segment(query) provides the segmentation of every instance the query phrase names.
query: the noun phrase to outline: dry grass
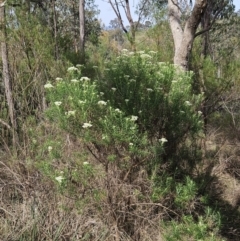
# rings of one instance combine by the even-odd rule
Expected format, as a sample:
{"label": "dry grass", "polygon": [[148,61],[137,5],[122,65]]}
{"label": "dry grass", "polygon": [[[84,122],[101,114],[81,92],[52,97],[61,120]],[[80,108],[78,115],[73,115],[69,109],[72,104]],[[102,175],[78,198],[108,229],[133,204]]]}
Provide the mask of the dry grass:
{"label": "dry grass", "polygon": [[[66,186],[62,191],[53,179],[43,174],[38,167],[39,160],[34,160],[34,155],[37,156],[36,149],[32,150],[27,150],[28,157],[32,158],[30,161],[26,159],[21,161],[8,156],[2,152],[0,156],[0,240],[9,241],[68,240],[115,241],[127,241],[134,240],[145,241],[162,240],[160,222],[163,214],[168,212],[164,207],[159,204],[155,204],[150,200],[149,195],[151,187],[145,172],[141,169],[132,170],[132,173],[117,170],[117,166],[112,163],[108,165],[108,170],[106,171],[103,165],[91,155],[87,156],[85,154],[86,150],[80,142],[65,133],[61,133],[61,138],[57,141],[62,141],[62,148],[63,156],[52,160],[51,165],[56,170],[68,170],[69,178]],[[95,170],[93,175],[84,180],[83,173],[81,169],[82,164],[80,152],[85,159],[93,165]],[[48,131],[44,130],[44,134],[39,135],[38,142],[43,143],[44,137],[51,133],[54,139],[58,139],[56,132],[48,127]],[[74,179],[71,175],[75,169],[79,172],[79,177]],[[47,153],[40,151],[42,154],[38,158],[42,159],[47,158]],[[87,180],[87,184],[82,183]]]}

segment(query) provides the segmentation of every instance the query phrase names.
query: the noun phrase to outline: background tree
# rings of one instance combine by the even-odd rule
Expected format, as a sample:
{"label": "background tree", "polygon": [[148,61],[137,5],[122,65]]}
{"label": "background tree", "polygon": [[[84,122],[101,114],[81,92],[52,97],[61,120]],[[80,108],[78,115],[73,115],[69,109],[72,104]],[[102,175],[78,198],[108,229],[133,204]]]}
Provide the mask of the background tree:
{"label": "background tree", "polygon": [[4,124],[7,128],[11,130],[11,132],[13,140],[13,145],[15,149],[18,142],[17,128],[16,113],[15,109],[14,104],[12,89],[12,82],[9,67],[8,47],[7,40],[6,26],[5,15],[5,3],[4,1],[0,1],[0,39],[1,47],[2,67],[2,74],[6,99],[7,104],[8,108],[8,112],[10,118],[11,128],[5,121],[1,120],[1,124]]}
{"label": "background tree", "polygon": [[85,32],[86,32],[85,27],[85,0],[79,0],[79,20],[80,26],[79,24],[80,29],[79,27],[80,33],[80,54],[82,57],[82,58],[81,62],[85,62]]}
{"label": "background tree", "polygon": [[[126,33],[128,39],[131,45],[131,49],[134,51],[136,51],[136,32],[143,17],[144,11],[148,2],[148,0],[145,0],[140,3],[141,4],[139,8],[140,9],[138,13],[138,19],[135,23],[134,21],[131,12],[130,4],[129,0],[120,1],[114,0],[109,0],[109,2],[117,17],[118,21],[121,26],[122,30]],[[125,26],[123,22],[122,15],[120,11],[120,7],[121,8],[123,9],[128,21],[129,25],[130,25],[130,29],[128,30]]]}

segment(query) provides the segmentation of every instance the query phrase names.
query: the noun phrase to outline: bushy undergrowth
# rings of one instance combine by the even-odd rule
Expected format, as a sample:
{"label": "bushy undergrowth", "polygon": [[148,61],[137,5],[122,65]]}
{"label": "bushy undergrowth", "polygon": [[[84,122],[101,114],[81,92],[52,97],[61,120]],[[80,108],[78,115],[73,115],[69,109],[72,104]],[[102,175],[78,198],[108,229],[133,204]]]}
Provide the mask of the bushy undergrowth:
{"label": "bushy undergrowth", "polygon": [[[201,154],[195,141],[202,133],[202,118],[199,106],[203,95],[192,95],[192,73],[183,73],[169,63],[158,63],[154,52],[146,53],[142,52],[132,53],[124,50],[119,57],[105,64],[105,71],[101,74],[97,67],[93,67],[98,73],[99,79],[91,79],[83,75],[84,66],[69,67],[66,76],[46,83],[45,87],[49,107],[46,112],[46,120],[40,130],[28,129],[30,147],[27,163],[34,161],[34,165],[40,172],[43,178],[42,183],[35,182],[43,196],[35,195],[30,204],[23,197],[28,195],[26,188],[20,192],[23,198],[17,207],[26,209],[26,216],[17,218],[23,223],[28,224],[26,230],[17,225],[7,238],[19,237],[23,240],[38,240],[51,237],[60,240],[70,236],[70,240],[100,240],[154,240],[158,239],[173,240],[218,240],[217,235],[221,223],[217,212],[209,211],[205,197],[199,193],[199,185],[194,170]],[[63,215],[75,218],[75,225]],[[49,202],[47,206],[41,205],[49,195]],[[9,231],[9,224],[5,223],[4,229]],[[29,216],[30,224],[23,218]],[[58,217],[59,221],[54,220],[51,216]]]}
{"label": "bushy undergrowth", "polygon": [[[100,79],[92,80],[82,75],[83,66],[70,67],[65,78],[58,78],[54,81],[45,85],[49,103],[49,108],[46,114],[49,120],[57,124],[74,138],[79,139],[83,144],[83,148],[90,154],[84,154],[78,161],[75,155],[71,160],[72,166],[66,170],[58,170],[49,168],[47,159],[42,162],[41,169],[59,185],[59,190],[75,197],[83,191],[85,197],[94,196],[94,205],[99,207],[98,214],[104,219],[108,227],[114,227],[116,237],[121,240],[120,236],[124,233],[135,239],[141,239],[142,235],[136,223],[147,226],[152,218],[183,216],[179,221],[172,221],[166,229],[166,240],[176,240],[180,237],[195,237],[201,228],[199,223],[203,222],[205,226],[203,232],[206,237],[209,230],[215,233],[217,229],[210,228],[207,223],[211,216],[204,215],[200,218],[192,219],[191,212],[197,213],[196,208],[199,204],[197,183],[191,178],[191,171],[195,164],[197,145],[194,141],[202,132],[202,119],[199,105],[203,95],[194,95],[191,90],[192,80],[192,73],[183,73],[172,65],[165,63],[158,63],[154,52],[145,53],[143,52],[133,53],[123,50],[122,54],[113,61],[106,63],[106,67]],[[48,145],[49,158],[61,160],[61,156],[56,156],[54,144]],[[171,226],[175,227],[175,233],[170,235],[167,233]],[[189,229],[183,229],[181,222],[185,222]]]}

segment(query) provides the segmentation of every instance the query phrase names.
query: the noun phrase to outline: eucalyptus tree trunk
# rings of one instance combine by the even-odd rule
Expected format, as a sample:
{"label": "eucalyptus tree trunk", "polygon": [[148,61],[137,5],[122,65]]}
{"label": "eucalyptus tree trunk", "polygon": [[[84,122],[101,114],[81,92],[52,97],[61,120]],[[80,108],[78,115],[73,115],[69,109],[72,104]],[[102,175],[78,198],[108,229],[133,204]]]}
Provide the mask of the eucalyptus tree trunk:
{"label": "eucalyptus tree trunk", "polygon": [[83,63],[85,59],[85,0],[79,0],[79,20],[80,24],[79,28],[80,32],[80,52],[82,59]]}
{"label": "eucalyptus tree trunk", "polygon": [[208,0],[195,0],[195,3],[193,9],[185,23],[183,28],[182,25],[183,25],[181,17],[182,14],[180,4],[180,0],[168,0],[169,18],[170,25],[173,37],[174,43],[175,48],[174,63],[175,64],[181,67],[184,71],[188,70],[189,66],[189,59],[192,49],[193,43],[197,29],[201,20],[202,15],[204,12],[207,5]]}
{"label": "eucalyptus tree trunk", "polygon": [[2,74],[5,92],[8,108],[9,115],[11,123],[11,127],[13,138],[13,146],[16,147],[18,140],[16,129],[17,129],[16,115],[15,113],[13,97],[12,92],[11,79],[9,71],[8,58],[8,49],[6,41],[6,36],[5,15],[5,8],[4,3],[6,3],[2,0],[0,0],[0,39],[1,47],[2,67]]}

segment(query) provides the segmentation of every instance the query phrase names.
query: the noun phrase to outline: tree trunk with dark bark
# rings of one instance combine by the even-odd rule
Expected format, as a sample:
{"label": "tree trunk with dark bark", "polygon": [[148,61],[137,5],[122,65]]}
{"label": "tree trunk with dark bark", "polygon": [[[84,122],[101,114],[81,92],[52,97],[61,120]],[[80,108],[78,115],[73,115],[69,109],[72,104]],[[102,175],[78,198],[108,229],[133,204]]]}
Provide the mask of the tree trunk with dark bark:
{"label": "tree trunk with dark bark", "polygon": [[3,73],[2,73],[5,92],[8,108],[9,118],[10,116],[11,127],[13,139],[13,146],[16,147],[18,143],[17,129],[16,114],[14,107],[14,103],[13,99],[11,81],[9,70],[8,59],[8,49],[6,41],[6,36],[5,15],[5,10],[4,1],[0,0],[0,37],[1,49],[2,65]]}

